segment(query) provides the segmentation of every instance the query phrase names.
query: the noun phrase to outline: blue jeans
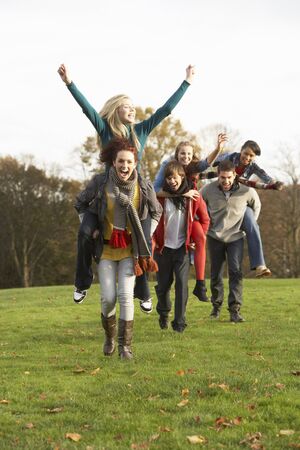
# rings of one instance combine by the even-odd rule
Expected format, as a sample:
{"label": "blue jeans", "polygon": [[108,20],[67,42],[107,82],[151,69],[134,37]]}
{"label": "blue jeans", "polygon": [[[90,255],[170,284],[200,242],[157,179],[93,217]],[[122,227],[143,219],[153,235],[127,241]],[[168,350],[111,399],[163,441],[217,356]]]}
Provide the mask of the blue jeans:
{"label": "blue jeans", "polygon": [[239,309],[242,303],[242,293],[243,289],[242,278],[242,264],[243,254],[244,238],[235,241],[227,243],[220,241],[208,236],[207,239],[211,263],[211,273],[210,277],[211,281],[211,301],[214,306],[218,308],[221,308],[224,298],[224,287],[223,276],[225,264],[227,259],[228,273],[229,292],[228,299],[228,307],[231,312]]}
{"label": "blue jeans", "polygon": [[253,208],[247,207],[245,212],[244,217],[241,228],[246,234],[248,249],[249,258],[250,264],[250,269],[253,270],[257,267],[261,265],[265,265],[265,263],[262,244],[259,226],[256,221],[254,215]]}

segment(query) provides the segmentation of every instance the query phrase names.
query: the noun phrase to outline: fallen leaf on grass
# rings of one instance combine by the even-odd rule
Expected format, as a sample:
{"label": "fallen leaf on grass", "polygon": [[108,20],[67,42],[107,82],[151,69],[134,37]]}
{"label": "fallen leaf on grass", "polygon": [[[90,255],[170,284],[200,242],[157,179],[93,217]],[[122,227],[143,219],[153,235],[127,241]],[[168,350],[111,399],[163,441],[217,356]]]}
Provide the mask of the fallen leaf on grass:
{"label": "fallen leaf on grass", "polygon": [[193,374],[197,372],[196,369],[192,368],[188,368],[190,369],[187,369],[187,373],[189,374]]}
{"label": "fallen leaf on grass", "polygon": [[183,400],[176,405],[179,407],[183,407],[187,405],[189,401],[188,399],[185,399]]}
{"label": "fallen leaf on grass", "polygon": [[135,443],[132,443],[130,448],[133,450],[145,450],[149,449],[149,443],[147,442],[143,442],[139,444]]}
{"label": "fallen leaf on grass", "polygon": [[188,388],[184,388],[183,390],[182,388],[181,395],[184,396],[188,396],[189,394],[189,389]]}
{"label": "fallen leaf on grass", "polygon": [[207,439],[204,437],[200,435],[193,435],[191,436],[187,436],[187,439],[190,444],[203,444],[207,442]]}
{"label": "fallen leaf on grass", "polygon": [[173,431],[171,428],[167,427],[159,427],[159,431],[162,432],[169,432]]}
{"label": "fallen leaf on grass", "polygon": [[149,442],[157,441],[155,440],[159,439],[160,435],[159,433],[155,433],[157,434],[153,434],[151,437],[150,435]]}
{"label": "fallen leaf on grass", "polygon": [[34,424],[32,423],[27,423],[25,426],[26,429],[33,429],[34,428]]}
{"label": "fallen leaf on grass", "polygon": [[160,399],[160,394],[156,394],[158,395],[151,395],[146,399],[150,401],[157,400],[159,397]]}
{"label": "fallen leaf on grass", "polygon": [[300,443],[290,443],[289,442],[288,447],[293,448],[300,448]]}
{"label": "fallen leaf on grass", "polygon": [[246,408],[249,410],[252,410],[256,409],[256,405],[254,404],[248,404]]}
{"label": "fallen leaf on grass", "polygon": [[57,408],[47,409],[48,414],[49,413],[57,413],[62,412],[64,408],[62,407],[55,407]]}
{"label": "fallen leaf on grass", "polygon": [[25,375],[29,375],[31,373],[29,371],[25,371],[24,373]]}
{"label": "fallen leaf on grass", "polygon": [[181,370],[183,369],[179,370],[176,372],[176,375],[180,376],[184,376],[185,374],[185,370]]}
{"label": "fallen leaf on grass", "polygon": [[275,386],[277,389],[282,390],[285,388],[285,385],[281,383],[276,383]]}
{"label": "fallen leaf on grass", "polygon": [[100,372],[100,367],[97,368],[92,371],[91,372],[90,374],[94,376],[95,375]]}
{"label": "fallen leaf on grass", "polygon": [[229,386],[223,383],[219,384],[213,383],[208,386],[210,388],[219,388],[226,392],[228,392],[230,390]]}
{"label": "fallen leaf on grass", "polygon": [[231,427],[235,425],[237,426],[241,424],[242,420],[242,418],[241,417],[237,417],[233,419],[229,419],[225,417],[218,417],[215,421],[215,426],[218,432],[219,431],[223,428],[230,427]]}
{"label": "fallen leaf on grass", "polygon": [[295,432],[296,431],[289,429],[285,429],[287,430],[280,430],[278,436],[289,436],[294,434]]}
{"label": "fallen leaf on grass", "polygon": [[87,371],[83,368],[78,366],[79,367],[76,367],[73,371],[73,373],[78,374],[86,372]]}
{"label": "fallen leaf on grass", "polygon": [[9,400],[3,399],[1,401],[0,399],[0,404],[8,404],[11,402]]}
{"label": "fallen leaf on grass", "polygon": [[45,400],[47,397],[47,395],[45,393],[41,393],[39,396],[39,397],[41,400]]}
{"label": "fallen leaf on grass", "polygon": [[259,432],[255,432],[257,433],[249,434],[249,433],[245,436],[247,437],[238,443],[242,444],[260,444],[260,441],[262,437],[262,434]]}
{"label": "fallen leaf on grass", "polygon": [[196,423],[200,423],[201,422],[201,418],[198,414],[198,416],[196,416],[195,415],[194,420]]}
{"label": "fallen leaf on grass", "polygon": [[81,439],[81,435],[77,433],[66,433],[65,438],[66,438],[75,442],[77,442]]}
{"label": "fallen leaf on grass", "polygon": [[296,371],[293,371],[290,373],[296,376],[300,376],[300,370],[294,370]]}

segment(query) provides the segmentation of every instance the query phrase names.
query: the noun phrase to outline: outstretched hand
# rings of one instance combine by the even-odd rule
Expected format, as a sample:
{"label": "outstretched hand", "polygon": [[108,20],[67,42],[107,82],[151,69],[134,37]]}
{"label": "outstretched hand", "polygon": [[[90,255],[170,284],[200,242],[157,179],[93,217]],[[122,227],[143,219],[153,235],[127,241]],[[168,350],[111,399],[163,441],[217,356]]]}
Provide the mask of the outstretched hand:
{"label": "outstretched hand", "polygon": [[68,85],[70,84],[72,80],[71,79],[68,71],[65,65],[63,64],[61,64],[58,70],[58,72],[62,80]]}
{"label": "outstretched hand", "polygon": [[190,84],[192,84],[194,78],[195,72],[195,66],[191,65],[189,65],[186,69],[186,81]]}
{"label": "outstretched hand", "polygon": [[225,145],[228,140],[226,133],[220,133],[218,134],[217,143],[217,148],[219,152],[223,151]]}
{"label": "outstretched hand", "polygon": [[190,190],[184,194],[182,195],[185,197],[193,199],[191,200],[196,200],[200,197],[200,193],[196,190],[194,189],[192,189]]}

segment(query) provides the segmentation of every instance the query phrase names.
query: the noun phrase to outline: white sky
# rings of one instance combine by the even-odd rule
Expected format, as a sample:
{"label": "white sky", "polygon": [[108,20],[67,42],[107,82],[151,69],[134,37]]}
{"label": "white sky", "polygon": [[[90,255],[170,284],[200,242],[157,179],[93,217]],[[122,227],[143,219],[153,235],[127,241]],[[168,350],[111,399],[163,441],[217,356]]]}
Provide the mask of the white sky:
{"label": "white sky", "polygon": [[192,0],[48,0],[0,0],[1,81],[0,88],[0,156],[10,155],[33,154],[38,162],[56,163],[66,168],[76,163],[72,151],[95,131],[58,77],[57,68],[62,61],[69,67],[73,80],[95,108],[99,109],[108,98],[119,93],[127,93],[138,106],[159,108],[185,78],[185,68],[190,62],[196,65],[197,75],[195,81],[172,114],[181,120],[185,129],[194,133],[214,123],[222,123],[240,132],[243,140],[252,139],[258,141],[263,153],[258,163],[267,170],[274,166],[274,153],[279,147],[280,142],[300,142],[299,120],[300,116],[300,0]]}

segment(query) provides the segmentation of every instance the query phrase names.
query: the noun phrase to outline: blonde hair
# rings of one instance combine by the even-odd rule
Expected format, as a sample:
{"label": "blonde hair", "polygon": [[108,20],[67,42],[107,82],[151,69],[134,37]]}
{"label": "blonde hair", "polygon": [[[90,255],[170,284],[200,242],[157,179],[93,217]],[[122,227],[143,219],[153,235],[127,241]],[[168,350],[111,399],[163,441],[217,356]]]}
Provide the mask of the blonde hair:
{"label": "blonde hair", "polygon": [[[108,124],[113,135],[113,137],[123,138],[128,139],[128,129],[122,122],[119,117],[118,108],[125,103],[129,96],[122,94],[109,98],[105,103],[99,114],[102,118],[107,120]],[[131,138],[134,145],[138,151],[140,147],[140,143],[136,134],[133,123],[129,125],[130,128]],[[100,148],[102,148],[102,143],[101,138],[98,134],[98,143]]]}

